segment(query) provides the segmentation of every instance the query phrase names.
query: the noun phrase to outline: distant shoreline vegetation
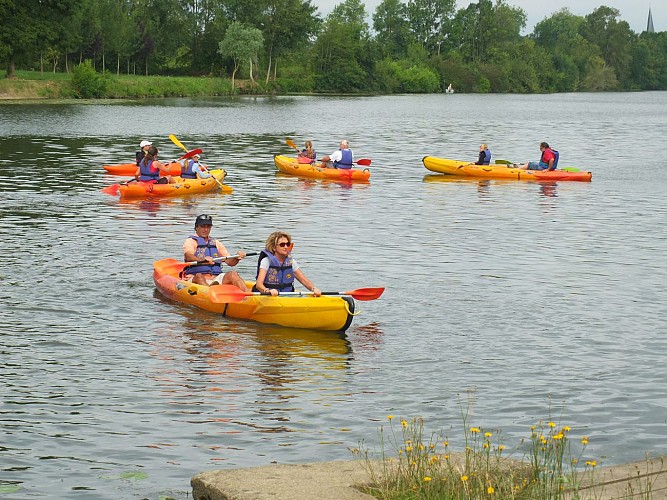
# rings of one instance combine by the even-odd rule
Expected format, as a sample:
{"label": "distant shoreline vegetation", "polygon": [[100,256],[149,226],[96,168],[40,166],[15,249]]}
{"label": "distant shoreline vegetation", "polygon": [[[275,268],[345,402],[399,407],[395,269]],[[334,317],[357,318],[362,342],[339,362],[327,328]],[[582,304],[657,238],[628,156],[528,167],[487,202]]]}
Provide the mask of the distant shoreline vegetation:
{"label": "distant shoreline vegetation", "polygon": [[667,32],[633,32],[617,9],[602,6],[581,17],[563,9],[538,22],[531,34],[520,35],[526,24],[526,12],[501,0],[481,0],[457,11],[454,0],[422,1],[383,0],[372,15],[372,26],[368,24],[365,6],[360,0],[344,0],[328,15],[322,19],[310,0],[293,0],[289,2],[220,0],[198,3],[192,9],[163,0],[123,2],[99,0],[62,0],[55,2],[27,0],[3,6],[3,28],[0,32],[0,65],[7,78],[0,78],[0,98],[133,98],[253,94],[368,93],[376,94],[444,92],[450,83],[456,93],[530,93],[667,90]]}

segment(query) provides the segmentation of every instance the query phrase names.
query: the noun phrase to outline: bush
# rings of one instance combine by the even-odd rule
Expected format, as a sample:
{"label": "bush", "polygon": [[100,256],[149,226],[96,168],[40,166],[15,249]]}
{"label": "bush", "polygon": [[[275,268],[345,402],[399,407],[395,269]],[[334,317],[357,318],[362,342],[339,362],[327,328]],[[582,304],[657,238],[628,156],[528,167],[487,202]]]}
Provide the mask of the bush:
{"label": "bush", "polygon": [[73,75],[71,83],[75,93],[80,98],[102,98],[107,97],[109,85],[109,78],[107,74],[101,74],[96,72],[90,60],[86,60],[74,69]]}

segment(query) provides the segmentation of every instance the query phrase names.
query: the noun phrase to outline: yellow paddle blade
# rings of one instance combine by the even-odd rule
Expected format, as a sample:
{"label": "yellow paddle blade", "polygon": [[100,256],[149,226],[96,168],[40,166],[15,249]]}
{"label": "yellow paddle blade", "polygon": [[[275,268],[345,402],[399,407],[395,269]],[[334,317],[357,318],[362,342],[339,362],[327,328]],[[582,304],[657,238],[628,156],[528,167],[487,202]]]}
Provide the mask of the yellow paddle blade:
{"label": "yellow paddle blade", "polygon": [[174,134],[170,134],[169,137],[172,142],[177,146],[182,149],[186,152],[189,150],[176,138]]}
{"label": "yellow paddle blade", "polygon": [[289,138],[286,139],[286,144],[292,148],[298,151],[298,148],[294,142],[294,141]]}

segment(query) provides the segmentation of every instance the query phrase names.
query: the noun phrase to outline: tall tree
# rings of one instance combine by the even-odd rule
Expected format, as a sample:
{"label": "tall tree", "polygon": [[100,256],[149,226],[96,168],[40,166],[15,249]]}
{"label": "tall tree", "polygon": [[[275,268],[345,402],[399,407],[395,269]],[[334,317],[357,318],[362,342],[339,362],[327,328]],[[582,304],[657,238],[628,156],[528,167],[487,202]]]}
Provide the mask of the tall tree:
{"label": "tall tree", "polygon": [[316,34],[322,21],[316,15],[316,8],[312,5],[310,0],[267,0],[262,23],[267,60],[266,83],[268,84],[272,69],[275,77],[278,58],[288,51],[293,51],[306,44],[310,38]]}
{"label": "tall tree", "polygon": [[[637,37],[630,29],[629,24],[625,21],[619,21],[620,12],[616,9],[605,6],[601,6],[585,17],[585,21],[580,27],[580,34],[590,42],[598,46],[605,64],[612,68],[621,84],[627,87],[630,76],[629,72],[632,41]],[[593,67],[598,68],[599,64]]]}
{"label": "tall tree", "polygon": [[0,55],[3,55],[7,65],[7,78],[14,78],[16,61],[27,62],[30,57],[38,52],[40,40],[48,45],[56,42],[60,33],[59,29],[63,22],[74,13],[78,6],[79,0],[0,0],[0,10],[3,14],[0,29]]}
{"label": "tall tree", "polygon": [[442,44],[445,42],[446,35],[449,31],[449,25],[453,16],[455,7],[455,0],[409,0],[407,6],[410,28],[413,36],[416,41],[431,54],[440,54]]}
{"label": "tall tree", "polygon": [[413,40],[410,31],[407,6],[400,0],[383,0],[378,6],[373,16],[373,27],[376,33],[375,40],[380,48],[380,52],[384,57],[401,58],[407,54],[407,48]]}
{"label": "tall tree", "polygon": [[351,92],[366,90],[368,83],[369,72],[372,68],[372,57],[370,53],[370,38],[368,25],[365,21],[366,14],[364,6],[359,0],[345,0],[334,8],[327,18],[314,46],[313,53],[313,65],[317,73],[317,90]]}
{"label": "tall tree", "polygon": [[232,91],[234,90],[236,74],[240,66],[243,61],[249,61],[250,67],[250,74],[252,79],[252,61],[257,58],[257,55],[263,44],[262,35],[261,31],[256,28],[248,27],[239,22],[233,22],[228,28],[223,40],[219,42],[219,47],[218,51],[222,56],[231,58],[234,62],[234,67],[232,75]]}

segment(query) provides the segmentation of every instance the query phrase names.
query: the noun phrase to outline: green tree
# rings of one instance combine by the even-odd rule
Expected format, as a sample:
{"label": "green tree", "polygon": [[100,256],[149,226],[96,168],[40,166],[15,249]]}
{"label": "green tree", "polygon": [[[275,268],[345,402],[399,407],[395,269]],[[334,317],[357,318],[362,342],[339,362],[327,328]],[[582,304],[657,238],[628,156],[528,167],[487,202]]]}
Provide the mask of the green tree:
{"label": "green tree", "polygon": [[316,88],[321,91],[342,92],[357,92],[369,89],[369,76],[373,69],[375,60],[369,33],[369,28],[365,21],[366,13],[363,4],[358,0],[346,0],[342,3],[337,5],[327,18],[313,48],[313,66],[316,72]]}
{"label": "green tree", "polygon": [[66,19],[74,13],[78,6],[78,0],[0,0],[0,11],[3,15],[0,30],[0,53],[7,64],[6,74],[8,78],[14,78],[16,62],[27,64],[40,50],[44,50],[57,42],[62,24]]}
{"label": "green tree", "polygon": [[234,67],[232,75],[232,91],[234,91],[235,85],[235,76],[240,66],[242,61],[249,61],[251,75],[252,73],[252,62],[257,56],[258,51],[262,48],[263,44],[262,34],[259,29],[245,26],[239,22],[233,22],[228,28],[224,38],[219,44],[218,52],[224,57],[231,58],[234,62]]}
{"label": "green tree", "polygon": [[409,44],[413,41],[408,20],[408,13],[406,5],[400,0],[383,0],[377,8],[373,16],[373,27],[376,33],[375,39],[379,47],[380,54],[384,57],[388,57],[396,59],[402,58],[406,55]]}
{"label": "green tree", "polygon": [[[580,34],[591,43],[598,46],[605,64],[604,68],[610,68],[615,72],[617,80],[626,87],[629,82],[630,74],[630,65],[631,47],[636,35],[631,31],[628,23],[617,19],[621,13],[616,9],[605,6],[601,6],[585,17],[585,21],[580,26]],[[595,64],[591,67],[599,68],[599,65]]]}
{"label": "green tree", "polygon": [[306,45],[311,37],[316,34],[320,26],[321,20],[316,15],[316,9],[309,0],[268,0],[262,22],[267,60],[266,83],[268,85],[272,69],[275,80],[277,69],[277,61],[279,57],[289,51],[294,51]]}
{"label": "green tree", "polygon": [[444,43],[455,8],[455,0],[409,0],[407,6],[408,15],[410,27],[413,37],[431,54],[440,54],[442,44]]}

